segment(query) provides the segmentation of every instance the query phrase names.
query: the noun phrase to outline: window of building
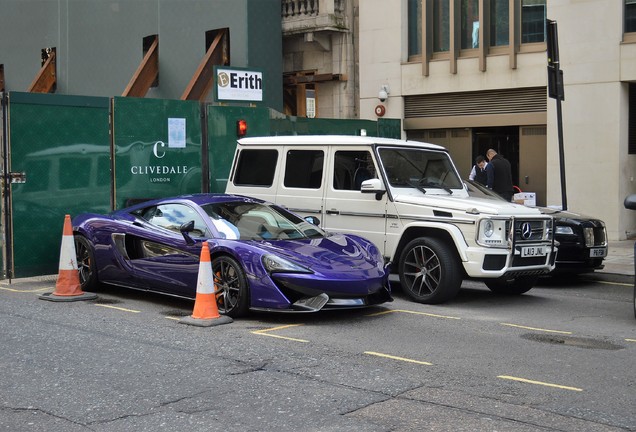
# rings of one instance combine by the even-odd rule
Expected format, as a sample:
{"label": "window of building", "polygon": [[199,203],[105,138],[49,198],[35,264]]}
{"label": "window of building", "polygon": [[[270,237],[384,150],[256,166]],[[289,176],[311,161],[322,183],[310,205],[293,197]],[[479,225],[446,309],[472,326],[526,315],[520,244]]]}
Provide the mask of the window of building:
{"label": "window of building", "polygon": [[474,49],[479,47],[479,29],[480,25],[479,6],[479,0],[461,0],[461,12],[460,16],[461,26],[461,32],[460,36],[461,40],[461,49]]}
{"label": "window of building", "polygon": [[525,43],[546,42],[546,30],[545,26],[546,20],[546,0],[522,0],[521,17],[521,42]]}
{"label": "window of building", "polygon": [[324,152],[321,150],[290,150],[287,154],[284,181],[284,186],[287,187],[313,189],[319,189],[322,183],[324,159]]}
{"label": "window of building", "polygon": [[[486,70],[486,56],[506,54],[511,55],[510,68],[516,68],[516,57],[518,53],[535,52],[545,49],[547,0],[487,0],[408,0],[408,51],[410,57],[420,56],[424,63],[423,74],[428,75],[428,62],[450,58],[450,73],[457,73],[457,58],[479,56],[479,66],[482,71]],[[632,1],[636,6],[636,0],[626,0],[631,5]],[[636,32],[634,36],[636,42]]]}
{"label": "window of building", "polygon": [[421,43],[422,39],[422,0],[408,0],[408,56],[416,56],[421,55],[422,51]]}
{"label": "window of building", "polygon": [[432,22],[433,28],[433,52],[448,52],[450,48],[450,8],[448,0],[433,0],[433,18]]}
{"label": "window of building", "polygon": [[625,0],[624,17],[624,32],[627,33],[632,32],[636,32],[636,0]]}
{"label": "window of building", "polygon": [[492,0],[490,12],[490,46],[504,46],[509,45],[509,0]]}
{"label": "window of building", "polygon": [[240,153],[237,164],[236,175],[234,179],[234,185],[251,186],[272,187],[278,156],[277,150],[271,149],[265,149],[263,150],[244,150]]}
{"label": "window of building", "polygon": [[636,83],[629,83],[629,96],[628,94],[629,101],[628,124],[628,154],[636,154]]}

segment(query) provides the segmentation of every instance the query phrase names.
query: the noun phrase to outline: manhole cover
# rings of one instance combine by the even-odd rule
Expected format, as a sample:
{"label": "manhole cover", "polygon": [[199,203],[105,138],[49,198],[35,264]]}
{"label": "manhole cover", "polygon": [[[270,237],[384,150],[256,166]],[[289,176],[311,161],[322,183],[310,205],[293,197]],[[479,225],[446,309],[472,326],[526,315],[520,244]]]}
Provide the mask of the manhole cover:
{"label": "manhole cover", "polygon": [[570,346],[588,349],[618,350],[624,348],[623,346],[602,340],[569,336],[536,334],[531,333],[520,336],[524,339],[540,342],[558,345]]}

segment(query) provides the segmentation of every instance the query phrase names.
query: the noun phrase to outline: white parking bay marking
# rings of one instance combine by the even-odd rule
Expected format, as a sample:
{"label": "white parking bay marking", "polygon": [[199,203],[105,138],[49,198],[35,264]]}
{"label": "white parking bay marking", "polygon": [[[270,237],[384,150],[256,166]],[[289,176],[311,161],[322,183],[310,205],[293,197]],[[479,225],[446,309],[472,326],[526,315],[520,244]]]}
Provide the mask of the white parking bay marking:
{"label": "white parking bay marking", "polygon": [[564,334],[571,335],[572,333],[573,332],[566,331],[554,330],[539,328],[532,327],[507,323],[500,323],[501,325],[506,326],[513,327],[530,330],[545,332],[554,333]]}
{"label": "white parking bay marking", "polygon": [[129,309],[110,305],[100,304],[94,304],[97,306],[113,309],[127,312],[136,313],[140,313],[140,311],[138,310]]}
{"label": "white parking bay marking", "polygon": [[51,289],[49,288],[42,288],[30,290],[22,290],[5,287],[0,286],[0,290],[3,290],[11,292],[22,293],[28,293],[46,291]]}
{"label": "white parking bay marking", "polygon": [[405,313],[410,314],[421,315],[438,318],[451,319],[459,320],[462,318],[451,316],[447,316],[429,313],[413,311],[395,309],[397,310],[392,310],[384,311],[366,315],[369,316],[377,316],[392,313]]}
{"label": "white parking bay marking", "polygon": [[527,379],[518,377],[504,375],[501,375],[497,378],[520,382],[537,385],[562,389],[572,391],[579,391],[577,392],[583,391],[583,389],[574,387],[566,386],[550,383],[532,380]]}
{"label": "white parking bay marking", "polygon": [[282,336],[274,334],[270,334],[269,332],[280,330],[293,327],[301,326],[303,324],[293,324],[291,325],[287,325],[275,327],[272,328],[253,331],[251,333],[259,335],[267,336],[282,339],[290,340],[299,342],[308,343],[309,341],[302,339],[295,338]]}
{"label": "white parking bay marking", "polygon": [[401,357],[370,351],[365,351],[364,354],[376,356],[405,362],[413,363],[423,365],[433,365],[432,363]]}

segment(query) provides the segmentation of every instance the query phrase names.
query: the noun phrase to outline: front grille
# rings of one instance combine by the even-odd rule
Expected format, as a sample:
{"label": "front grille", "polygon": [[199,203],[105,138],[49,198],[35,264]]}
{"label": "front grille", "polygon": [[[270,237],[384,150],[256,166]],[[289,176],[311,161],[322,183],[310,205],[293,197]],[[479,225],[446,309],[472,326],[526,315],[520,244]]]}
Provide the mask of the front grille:
{"label": "front grille", "polygon": [[530,220],[518,219],[514,221],[514,239],[515,243],[534,242],[546,240],[545,232],[546,228],[545,220]]}

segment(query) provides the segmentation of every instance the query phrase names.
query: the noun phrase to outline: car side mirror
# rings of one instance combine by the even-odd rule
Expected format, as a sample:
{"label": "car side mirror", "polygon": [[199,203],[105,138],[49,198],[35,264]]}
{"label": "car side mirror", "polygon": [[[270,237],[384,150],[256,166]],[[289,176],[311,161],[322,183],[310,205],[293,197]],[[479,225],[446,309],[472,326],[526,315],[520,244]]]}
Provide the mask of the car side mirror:
{"label": "car side mirror", "polygon": [[185,223],[180,226],[180,231],[182,234],[187,244],[191,245],[195,243],[194,239],[191,237],[189,233],[191,233],[194,229],[195,224],[194,219],[190,221]]}
{"label": "car side mirror", "polygon": [[313,216],[308,216],[304,217],[304,220],[313,225],[318,226],[319,226],[320,222],[320,221],[317,217]]}
{"label": "car side mirror", "polygon": [[632,195],[627,196],[624,201],[624,207],[627,209],[636,210],[636,194],[632,194]]}
{"label": "car side mirror", "polygon": [[382,180],[375,178],[363,181],[361,185],[361,193],[372,193],[376,194],[376,200],[380,200],[385,192],[386,194],[386,189],[382,181]]}

